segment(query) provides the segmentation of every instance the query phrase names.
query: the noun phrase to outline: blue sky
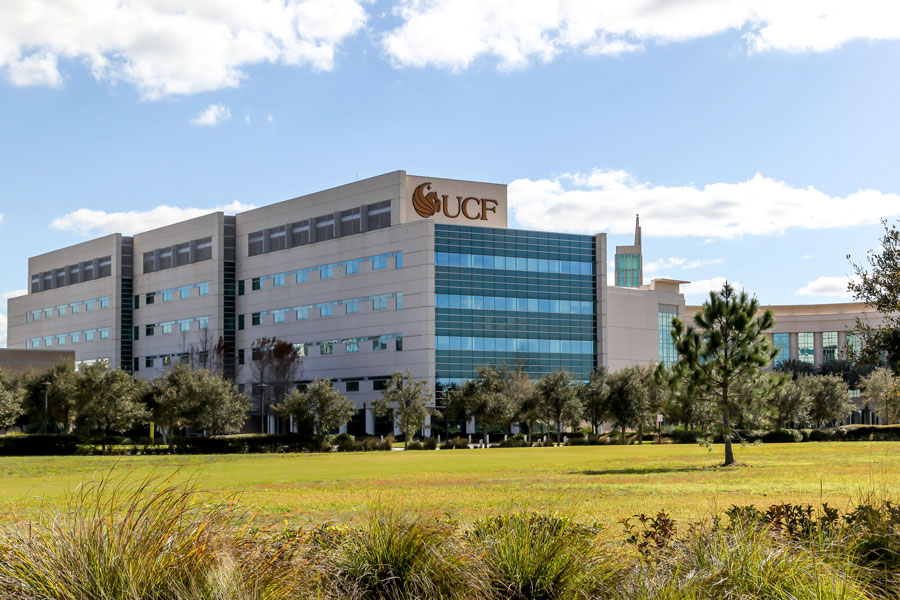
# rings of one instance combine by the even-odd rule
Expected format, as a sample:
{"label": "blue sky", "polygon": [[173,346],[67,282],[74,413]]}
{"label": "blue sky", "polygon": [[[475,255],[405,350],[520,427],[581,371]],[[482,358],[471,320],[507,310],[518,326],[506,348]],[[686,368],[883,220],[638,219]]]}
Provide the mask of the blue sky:
{"label": "blue sky", "polygon": [[[0,296],[25,289],[27,257],[112,231],[145,229],[207,210],[266,204],[392,170],[508,184],[513,226],[610,234],[610,245],[630,243],[634,213],[642,213],[646,275],[689,280],[687,302],[696,302],[727,277],[770,304],[846,301],[847,253],[860,258],[879,241],[879,219],[900,217],[900,171],[897,167],[900,132],[900,15],[892,2],[637,1],[616,6],[573,0],[300,0],[197,0],[175,11],[170,0],[86,3],[87,8],[51,0],[33,0],[28,11],[19,6],[0,7],[0,245]],[[5,344],[5,300],[0,299],[0,346]]]}

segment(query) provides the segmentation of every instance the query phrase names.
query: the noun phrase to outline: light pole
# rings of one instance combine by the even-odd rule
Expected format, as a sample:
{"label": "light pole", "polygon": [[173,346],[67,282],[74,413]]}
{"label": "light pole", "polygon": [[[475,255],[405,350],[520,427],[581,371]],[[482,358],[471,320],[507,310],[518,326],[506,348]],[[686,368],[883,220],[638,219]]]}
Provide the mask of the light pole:
{"label": "light pole", "polygon": [[265,412],[264,407],[265,391],[268,386],[263,383],[258,386],[260,390],[260,416],[261,434],[265,432]]}
{"label": "light pole", "polygon": [[43,418],[42,433],[47,433],[48,407],[48,397],[49,387],[51,386],[51,382],[45,381],[40,384],[44,387],[45,394],[44,413]]}

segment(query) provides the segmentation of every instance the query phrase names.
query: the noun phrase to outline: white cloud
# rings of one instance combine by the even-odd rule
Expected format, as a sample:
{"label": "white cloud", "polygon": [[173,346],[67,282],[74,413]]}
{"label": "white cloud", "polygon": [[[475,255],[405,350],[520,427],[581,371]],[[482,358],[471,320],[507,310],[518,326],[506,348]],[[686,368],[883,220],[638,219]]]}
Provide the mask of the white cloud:
{"label": "white cloud", "polygon": [[397,28],[383,35],[382,45],[397,66],[431,66],[460,70],[482,56],[496,59],[503,69],[519,68],[536,61],[548,62],[564,51],[615,55],[639,50],[649,44],[675,43],[732,31],[741,33],[747,52],[785,51],[792,52],[823,52],[855,39],[875,40],[900,39],[900,5],[892,0],[790,0],[706,0],[684,1],[634,0],[626,2],[606,2],[590,0],[398,0],[393,12],[403,20]]}
{"label": "white cloud", "polygon": [[189,219],[220,211],[232,214],[254,208],[256,206],[237,202],[208,209],[194,208],[183,208],[165,205],[161,205],[146,211],[109,212],[82,208],[53,220],[51,224],[52,228],[61,231],[69,231],[85,236],[97,236],[115,233],[130,235]]}
{"label": "white cloud", "polygon": [[689,260],[685,258],[677,257],[671,257],[669,258],[646,262],[643,267],[644,274],[659,272],[668,269],[690,270],[705,266],[724,263],[724,259],[720,258],[712,259],[703,259]]}
{"label": "white cloud", "polygon": [[170,95],[182,95],[237,86],[245,76],[244,68],[259,63],[309,66],[316,70],[332,70],[335,54],[342,42],[364,28],[367,18],[363,0],[193,0],[184,3],[171,0],[93,0],[87,3],[62,0],[32,0],[0,3],[0,71],[15,85],[61,85],[63,78],[57,64],[63,59],[88,65],[95,79],[134,84],[145,98],[154,99]]}
{"label": "white cloud", "polygon": [[267,117],[267,121],[268,123],[272,123],[274,122],[274,118],[273,115],[269,114]]}
{"label": "white cloud", "polygon": [[190,125],[201,126],[214,126],[231,118],[231,113],[227,106],[216,104],[211,104],[190,121]]}
{"label": "white cloud", "polygon": [[846,276],[840,277],[826,276],[822,276],[810,282],[801,288],[795,291],[795,295],[806,296],[826,296],[847,298],[852,297],[852,293],[848,291],[847,287],[849,282],[852,278]]}
{"label": "white cloud", "polygon": [[250,115],[248,114],[247,113],[244,117],[244,122],[247,124],[251,124],[252,120]]}
{"label": "white cloud", "polygon": [[[698,296],[707,297],[710,291],[719,291],[728,279],[724,277],[713,277],[713,278],[691,282],[691,283],[681,285],[680,290],[685,296]],[[730,285],[736,290],[740,290],[744,287],[739,282],[733,281],[729,281]]]}
{"label": "white cloud", "polygon": [[812,187],[800,188],[757,174],[747,180],[735,183],[714,183],[706,185],[658,186],[638,180],[625,171],[595,170],[588,174],[567,174],[551,179],[519,179],[510,183],[508,189],[510,208],[517,223],[523,227],[575,232],[625,234],[633,231],[635,213],[640,213],[643,233],[650,235],[668,237],[699,236],[708,239],[728,239],[743,235],[770,235],[783,233],[788,228],[820,229],[879,223],[880,218],[900,215],[900,195],[871,190],[860,190],[844,197],[828,195]]}

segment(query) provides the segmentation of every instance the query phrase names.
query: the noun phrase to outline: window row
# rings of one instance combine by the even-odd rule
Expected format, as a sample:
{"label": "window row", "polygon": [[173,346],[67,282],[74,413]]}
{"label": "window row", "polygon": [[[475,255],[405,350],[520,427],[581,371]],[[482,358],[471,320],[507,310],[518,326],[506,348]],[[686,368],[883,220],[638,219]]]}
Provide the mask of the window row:
{"label": "window row", "polygon": [[[180,332],[187,332],[191,330],[191,324],[195,322],[198,323],[198,330],[208,329],[209,325],[209,316],[198,317],[175,320],[151,324],[147,324],[143,326],[145,336],[150,337],[158,334],[163,335],[173,333],[176,329]],[[134,326],[134,340],[139,339],[139,333],[141,328],[138,326]]]}
{"label": "window row", "polygon": [[667,369],[676,363],[678,357],[674,342],[671,335],[672,325],[672,320],[678,316],[675,312],[658,311],[658,318],[659,350],[659,362],[663,363]]}
{"label": "window row", "polygon": [[482,337],[447,336],[436,336],[436,350],[445,350],[475,351],[496,352],[525,352],[559,354],[594,354],[594,342],[590,340],[572,340]]}
{"label": "window row", "polygon": [[305,245],[389,227],[391,223],[391,201],[388,200],[279,226],[254,232],[248,234],[248,255],[253,256]]}
{"label": "window row", "polygon": [[33,349],[40,348],[46,348],[93,341],[100,339],[108,339],[110,330],[107,326],[106,328],[98,328],[81,331],[58,334],[47,336],[27,339],[26,347]]}
{"label": "window row", "polygon": [[26,314],[26,323],[57,317],[62,317],[71,314],[77,314],[83,312],[90,312],[95,310],[109,307],[109,296],[97,298],[31,311]]}
{"label": "window row", "polygon": [[143,273],[150,273],[212,259],[212,237],[206,237],[156,249],[143,253]]}
{"label": "window row", "polygon": [[[249,281],[251,291],[263,290],[266,281],[271,280],[273,288],[284,287],[288,282],[288,277],[294,277],[293,283],[301,283],[309,281],[309,274],[317,270],[321,280],[334,278],[334,268],[343,267],[345,276],[359,273],[360,265],[366,262],[371,262],[373,271],[388,269],[390,257],[396,257],[395,268],[402,269],[402,251],[398,251],[382,254],[332,263],[253,278]],[[245,291],[244,280],[239,280],[238,285],[238,295],[244,295]]]}
{"label": "window row", "polygon": [[33,275],[31,279],[31,294],[93,280],[111,275],[111,256],[97,258]]}
{"label": "window row", "polygon": [[[395,310],[403,309],[402,292],[397,292],[351,299],[314,304],[256,312],[250,314],[250,326],[262,325],[264,316],[272,316],[274,324],[286,322],[288,313],[293,312],[295,320],[305,320],[309,318],[309,309],[318,309],[320,317],[334,316],[336,307],[340,305],[346,306],[346,314],[358,313],[363,302],[372,302],[372,311],[387,310],[390,298],[396,298]],[[238,329],[242,331],[245,327],[245,315],[238,315]]]}
{"label": "window row", "polygon": [[[386,390],[390,381],[391,377],[386,375],[379,376],[346,378],[340,379],[331,379],[332,387],[336,389],[335,385],[340,381],[344,383],[344,391],[348,393],[352,392],[369,391],[360,389],[367,379],[371,384],[371,391],[382,391]],[[259,385],[255,383],[250,383],[250,393],[252,398],[259,398],[262,392]],[[312,381],[296,382],[298,390],[304,391]],[[238,391],[242,393],[247,393],[247,384],[243,383],[238,383]]]}
{"label": "window row", "polygon": [[449,241],[472,241],[499,242],[505,245],[534,243],[549,246],[569,246],[574,248],[593,249],[593,237],[584,235],[537,231],[533,230],[499,229],[444,224],[435,224],[436,238]]}
{"label": "window row", "polygon": [[492,310],[526,312],[592,315],[594,311],[593,302],[531,298],[515,298],[495,296],[480,296],[449,294],[436,294],[436,308],[453,308],[477,310]]}
{"label": "window row", "polygon": [[[167,302],[171,301],[175,298],[176,294],[179,299],[186,299],[191,297],[191,290],[198,289],[197,296],[204,296],[209,294],[210,286],[210,282],[202,282],[200,283],[162,290],[143,294],[145,306],[155,304],[157,301],[162,302]],[[133,308],[137,310],[140,306],[140,301],[141,295],[134,295]]]}
{"label": "window row", "polygon": [[[815,332],[798,332],[797,337],[797,360],[811,365],[815,365]],[[821,333],[822,343],[822,357],[824,363],[842,358],[839,346],[837,331],[826,331]],[[792,359],[791,352],[790,333],[773,333],[772,341],[778,353],[773,361],[773,366],[776,367]],[[862,343],[858,334],[847,331],[845,347],[854,353],[859,353],[862,348]]]}
{"label": "window row", "polygon": [[594,264],[589,262],[508,256],[503,256],[461,253],[454,253],[437,251],[435,255],[435,265],[444,266],[517,271],[525,271],[543,273],[554,273],[584,275],[592,275],[594,271]]}
{"label": "window row", "polygon": [[[144,356],[143,363],[144,368],[167,367],[177,363],[182,364],[192,364],[192,359],[195,359],[197,367],[202,369],[208,367],[208,353],[204,351],[194,354],[190,353],[166,354],[151,356]],[[139,371],[141,361],[139,357],[133,358],[133,371]]]}

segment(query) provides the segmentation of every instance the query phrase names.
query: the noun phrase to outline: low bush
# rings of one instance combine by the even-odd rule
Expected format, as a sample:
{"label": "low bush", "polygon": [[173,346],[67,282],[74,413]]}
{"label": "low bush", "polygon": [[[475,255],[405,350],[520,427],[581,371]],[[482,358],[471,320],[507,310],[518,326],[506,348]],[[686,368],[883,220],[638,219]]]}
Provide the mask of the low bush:
{"label": "low bush", "polygon": [[357,442],[354,436],[345,433],[336,435],[332,440],[332,444],[338,452],[347,452],[362,451],[363,447],[359,442]]}
{"label": "low bush", "polygon": [[414,440],[410,440],[412,441],[407,442],[405,446],[405,450],[424,450],[424,445],[420,441]]}
{"label": "low bush", "polygon": [[804,441],[804,437],[800,430],[783,428],[765,432],[761,439],[765,443],[798,443]]}
{"label": "low bush", "polygon": [[434,437],[430,437],[425,439],[422,443],[423,449],[428,450],[435,450],[437,447],[437,441]]}
{"label": "low bush", "polygon": [[695,444],[698,442],[699,438],[705,435],[701,432],[693,430],[676,429],[672,429],[667,434],[674,444]]}
{"label": "low bush", "polygon": [[468,439],[463,437],[454,437],[456,438],[449,439],[441,445],[441,449],[445,450],[456,449],[469,449]]}
{"label": "low bush", "polygon": [[0,436],[0,456],[39,456],[72,455],[78,453],[78,440],[74,436],[58,435],[26,434],[28,435],[10,435]]}

